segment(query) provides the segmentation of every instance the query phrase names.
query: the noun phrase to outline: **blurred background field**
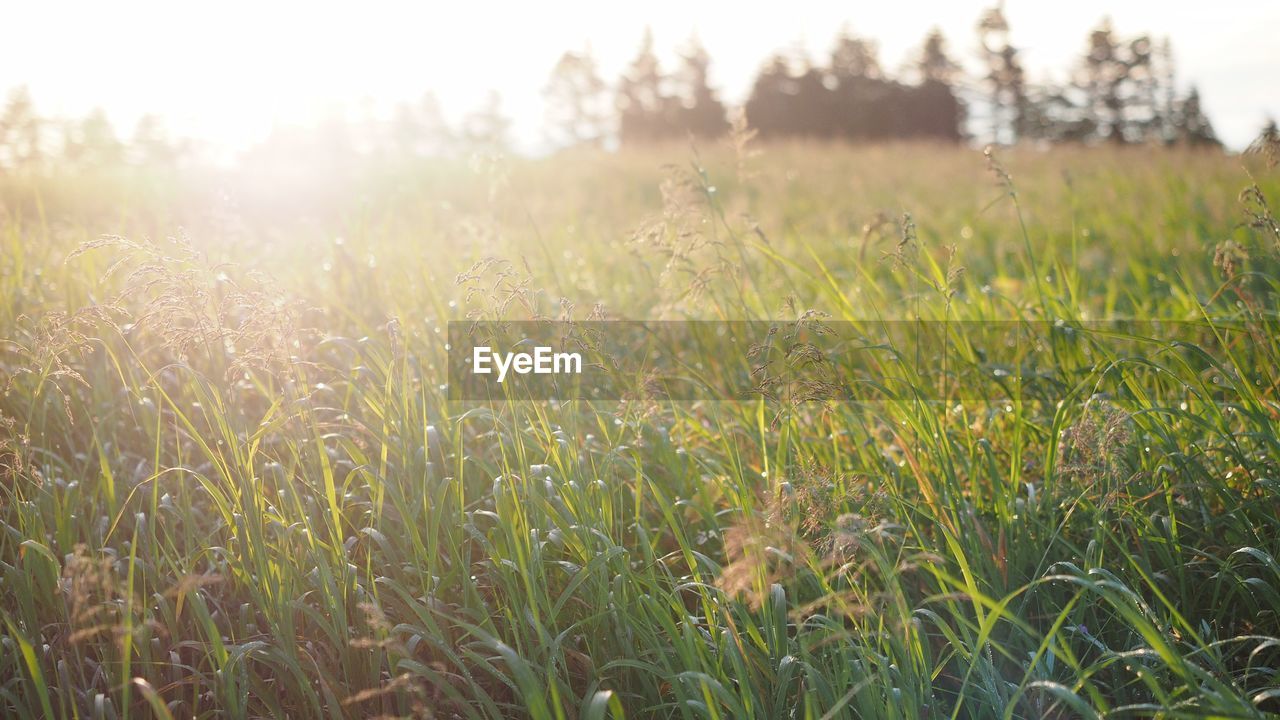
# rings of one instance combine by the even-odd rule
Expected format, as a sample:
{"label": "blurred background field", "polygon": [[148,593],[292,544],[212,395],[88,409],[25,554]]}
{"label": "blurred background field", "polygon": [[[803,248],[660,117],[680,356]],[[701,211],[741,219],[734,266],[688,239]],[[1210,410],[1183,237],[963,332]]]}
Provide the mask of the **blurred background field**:
{"label": "blurred background field", "polygon": [[[620,317],[657,320],[672,298],[660,298],[670,243],[646,241],[646,230],[685,221],[718,243],[735,234],[742,243],[768,244],[794,263],[830,263],[840,293],[853,294],[865,274],[873,281],[890,274],[884,258],[900,241],[903,214],[910,214],[926,251],[940,260],[952,245],[975,292],[999,279],[1020,279],[1026,246],[1013,207],[980,151],[943,145],[906,144],[853,147],[800,142],[749,149],[740,155],[717,141],[704,148],[683,143],[620,154],[586,150],[542,159],[488,158],[362,163],[336,171],[303,163],[271,172],[121,168],[2,178],[12,257],[44,276],[76,270],[60,261],[80,244],[109,233],[158,243],[181,234],[213,264],[227,260],[270,273],[276,285],[319,305],[335,290],[358,293],[348,312],[367,312],[385,322],[389,310],[408,317],[427,294],[455,300],[454,279],[480,258],[498,257],[536,269],[547,302],[566,296],[584,308],[601,301]],[[1171,293],[1213,291],[1212,250],[1225,239],[1244,241],[1239,193],[1252,181],[1240,159],[1213,152],[1164,152],[1143,148],[1073,148],[1054,151],[996,150],[1014,180],[1032,245],[1079,274],[1078,308],[1088,313],[1125,316]],[[796,288],[752,270],[773,267],[766,256],[733,254],[741,282],[764,291],[745,311],[769,318],[788,291],[809,304],[833,291],[826,287]],[[89,288],[65,281],[54,288],[82,301]],[[739,313],[703,307],[692,315],[705,320]],[[714,257],[717,249],[703,246],[694,261]],[[45,293],[20,293],[33,302]]]}

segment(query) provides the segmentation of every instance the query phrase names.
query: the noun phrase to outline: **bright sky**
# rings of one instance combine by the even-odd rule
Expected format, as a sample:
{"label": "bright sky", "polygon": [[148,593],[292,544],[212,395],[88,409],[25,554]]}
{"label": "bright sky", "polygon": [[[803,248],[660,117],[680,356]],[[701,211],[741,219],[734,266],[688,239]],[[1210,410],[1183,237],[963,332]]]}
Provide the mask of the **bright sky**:
{"label": "bright sky", "polygon": [[[543,2],[325,3],[247,2],[134,2],[10,2],[1,11],[7,31],[0,45],[0,89],[27,83],[43,112],[78,115],[97,105],[105,108],[124,136],[143,112],[161,113],[172,131],[240,148],[265,135],[274,124],[304,123],[338,102],[381,111],[432,89],[452,118],[479,107],[490,89],[499,91],[523,147],[535,148],[541,136],[541,88],[561,51],[591,46],[606,79],[613,80],[635,53],[645,25],[652,26],[663,61],[672,66],[676,50],[695,31],[713,58],[712,78],[728,101],[744,100],[756,69],[773,50],[800,47],[823,59],[842,23],[880,43],[882,64],[896,69],[935,24],[947,35],[953,56],[971,65],[976,61],[975,23],[990,0],[903,0],[761,3],[673,0],[625,3],[549,0]],[[1033,79],[1063,71],[1083,49],[1088,31],[1106,14],[1122,36],[1144,32],[1172,37],[1182,83],[1197,83],[1220,136],[1234,148],[1248,143],[1269,115],[1280,116],[1280,3],[1272,0],[1073,0],[1069,3],[1006,0],[1006,12]]]}

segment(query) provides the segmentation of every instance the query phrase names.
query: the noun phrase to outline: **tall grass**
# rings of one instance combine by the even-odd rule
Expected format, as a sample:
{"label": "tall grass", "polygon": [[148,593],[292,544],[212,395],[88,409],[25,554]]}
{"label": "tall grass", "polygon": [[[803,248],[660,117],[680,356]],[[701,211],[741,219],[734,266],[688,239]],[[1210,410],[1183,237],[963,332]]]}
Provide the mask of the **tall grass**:
{"label": "tall grass", "polygon": [[[109,177],[1,178],[0,415],[0,710],[13,717],[769,717],[826,718],[1262,717],[1280,707],[1280,431],[1279,239],[1264,200],[1280,196],[1274,172],[1215,155],[1143,150],[998,153],[990,170],[977,152],[917,145],[859,149],[789,145],[753,156],[671,150],[669,167],[649,155],[576,155],[473,166],[383,166],[287,192],[235,176],[165,178],[128,170]],[[862,401],[448,403],[445,385],[445,324],[452,318],[535,318],[949,320],[957,328],[1013,321],[1047,344],[1054,361],[960,384],[958,368],[984,368],[978,341],[958,329],[928,366],[958,371],[901,375]],[[1090,321],[1111,318],[1181,320],[1183,331],[1111,341]]]}

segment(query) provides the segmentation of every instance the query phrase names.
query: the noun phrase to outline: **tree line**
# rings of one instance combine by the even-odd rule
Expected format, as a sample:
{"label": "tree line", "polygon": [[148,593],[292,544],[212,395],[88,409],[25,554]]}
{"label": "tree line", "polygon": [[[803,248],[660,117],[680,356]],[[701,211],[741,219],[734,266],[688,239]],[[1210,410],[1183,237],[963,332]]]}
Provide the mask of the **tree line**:
{"label": "tree line", "polygon": [[[1097,142],[1220,145],[1195,87],[1182,94],[1177,85],[1171,45],[1167,39],[1157,42],[1148,35],[1121,36],[1106,19],[1088,34],[1079,57],[1061,81],[1030,82],[1001,4],[983,12],[975,26],[982,70],[977,77],[967,75],[949,52],[947,40],[937,28],[928,32],[908,63],[894,74],[881,65],[876,43],[842,29],[825,61],[817,61],[798,53],[776,53],[763,62],[741,111],[748,125],[764,137],[792,137],[872,141],[925,138],[955,143],[976,137],[992,142]],[[624,146],[685,137],[713,137],[727,131],[729,110],[708,82],[709,54],[694,40],[679,54],[677,70],[665,75],[654,52],[652,35],[646,31],[639,52],[613,87],[601,79],[590,53],[565,53],[555,67],[546,90],[549,135],[560,145],[616,142]],[[970,114],[975,107],[985,114],[985,123]]]}
{"label": "tree line", "polygon": [[[731,113],[738,113],[762,138],[804,138],[873,141],[922,139],[956,143],[974,139],[998,143],[1080,143],[1220,145],[1196,88],[1179,90],[1170,42],[1145,35],[1122,36],[1105,19],[1087,35],[1079,56],[1060,78],[1030,82],[1001,4],[982,13],[975,26],[980,72],[966,74],[939,29],[928,32],[907,63],[894,73],[882,66],[876,42],[842,29],[825,58],[815,60],[800,52],[778,52],[764,60],[742,105],[730,108],[710,81],[711,56],[695,38],[680,51],[674,69],[665,71],[655,51],[652,32],[645,30],[637,53],[616,82],[605,81],[590,50],[564,53],[552,69],[543,93],[546,107],[545,132],[549,145],[560,148],[583,145],[630,146],[673,140],[717,138],[729,131]],[[430,92],[417,102],[400,104],[389,118],[362,118],[356,126],[343,117],[328,117],[315,128],[278,129],[249,152],[249,158],[284,158],[291,154],[427,156],[509,149],[511,125],[495,92],[482,107],[451,125]],[[173,164],[193,153],[194,143],[172,139],[157,116],[143,116],[129,139],[119,138],[102,109],[74,119],[45,118],[37,113],[28,90],[13,90],[0,112],[0,169],[39,165],[53,161],[86,164]]]}
{"label": "tree line", "polygon": [[130,138],[119,138],[104,109],[94,109],[82,118],[49,118],[38,113],[27,87],[17,87],[10,92],[0,112],[0,169],[38,166],[54,161],[75,164],[112,165],[130,161],[150,165],[176,163],[190,148],[188,141],[171,139],[158,115],[146,115],[139,119]]}

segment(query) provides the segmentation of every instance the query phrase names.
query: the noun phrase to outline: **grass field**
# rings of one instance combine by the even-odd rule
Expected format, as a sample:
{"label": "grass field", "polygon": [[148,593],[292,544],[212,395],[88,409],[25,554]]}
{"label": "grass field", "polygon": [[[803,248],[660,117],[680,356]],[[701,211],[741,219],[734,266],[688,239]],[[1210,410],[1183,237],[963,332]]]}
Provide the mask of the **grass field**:
{"label": "grass field", "polygon": [[[1280,198],[1277,171],[1220,154],[1142,149],[1006,150],[990,161],[976,150],[911,145],[856,148],[796,144],[484,161],[312,163],[247,172],[102,169],[0,177],[0,677],[0,715],[7,717],[496,717],[869,718],[1264,717],[1280,708],[1280,231],[1264,200]],[[1078,334],[1032,371],[1020,358],[994,373],[962,336],[933,360],[989,379],[973,382],[902,381],[866,401],[449,403],[444,374],[448,320],[604,317],[634,319],[1012,322],[1044,335],[1065,324]],[[1093,320],[1183,320],[1176,333],[1107,343]]]}

